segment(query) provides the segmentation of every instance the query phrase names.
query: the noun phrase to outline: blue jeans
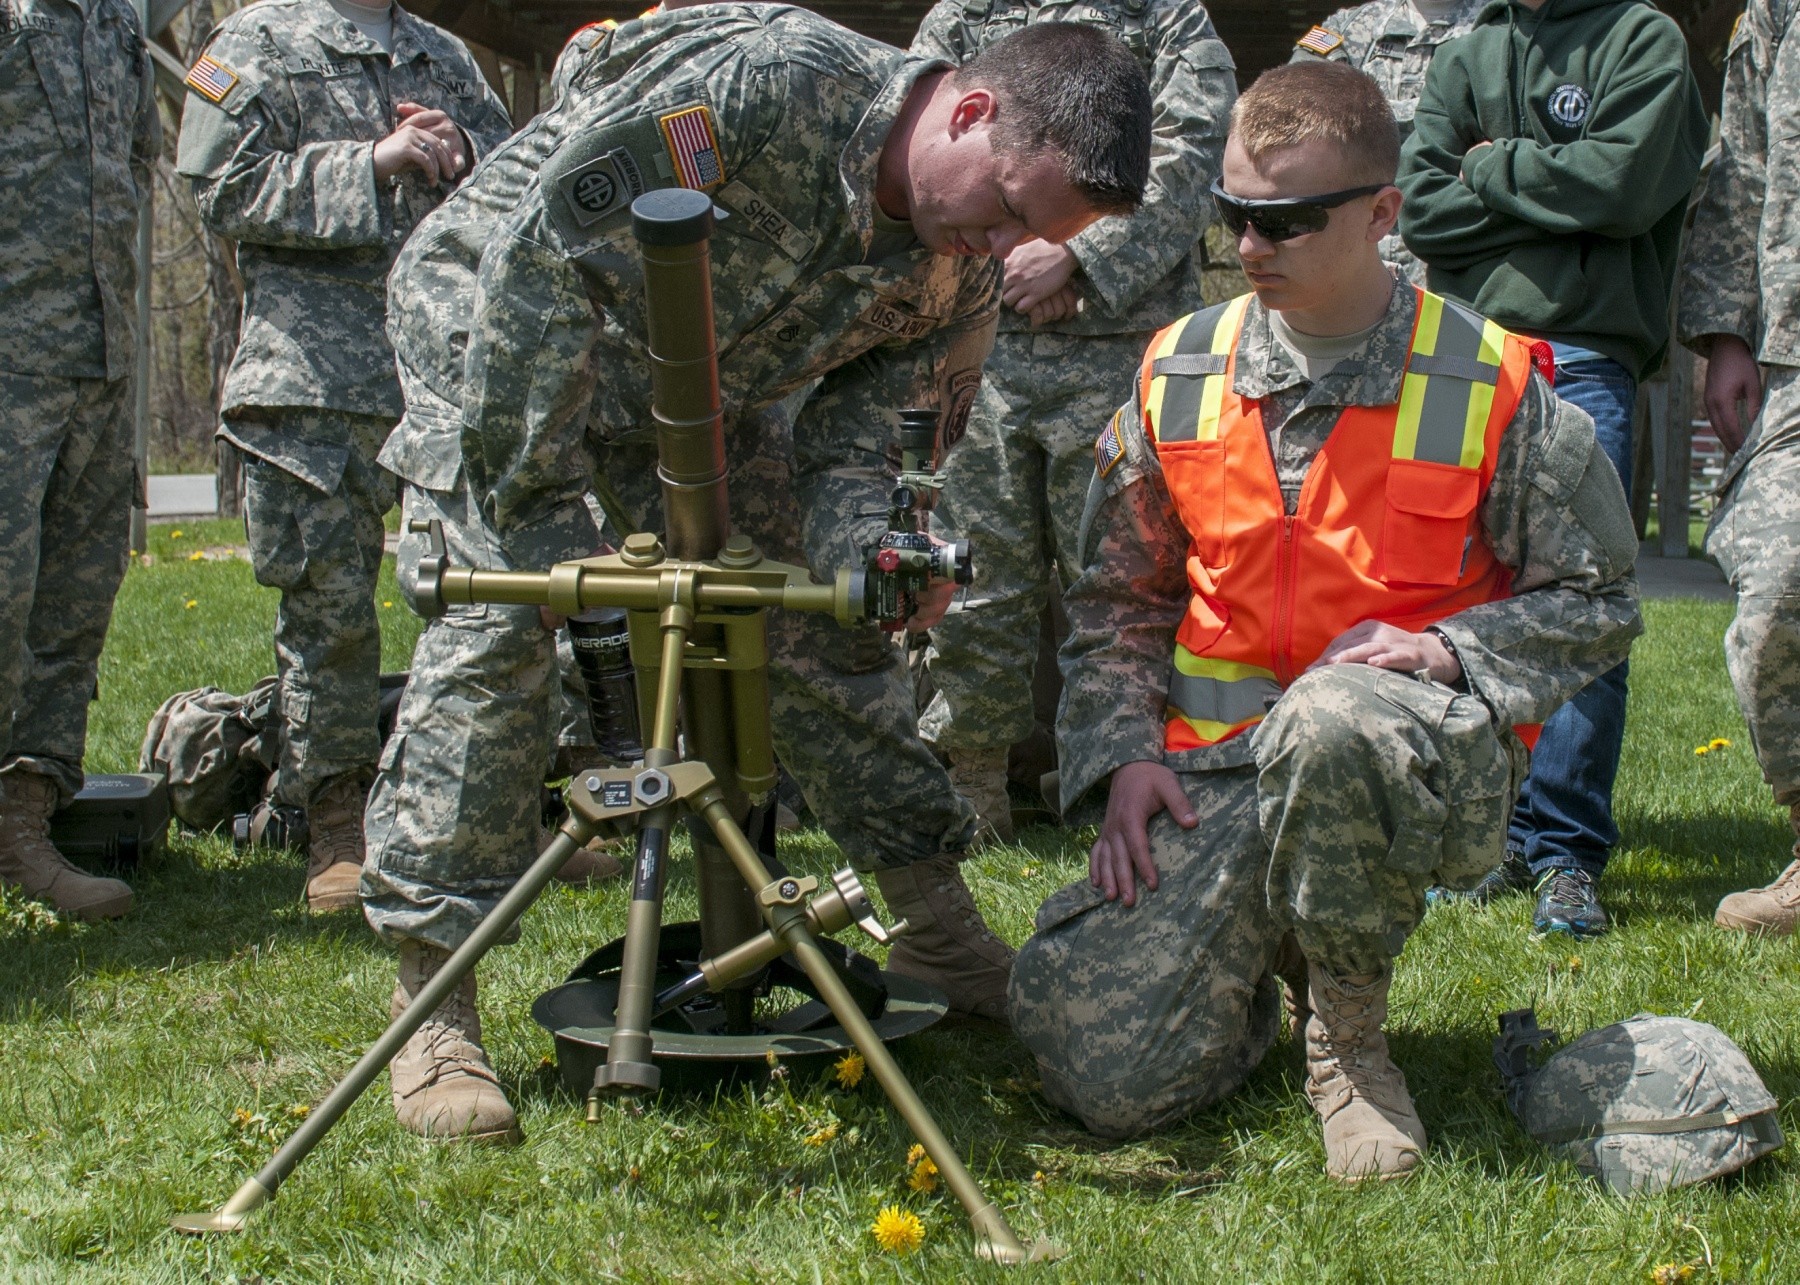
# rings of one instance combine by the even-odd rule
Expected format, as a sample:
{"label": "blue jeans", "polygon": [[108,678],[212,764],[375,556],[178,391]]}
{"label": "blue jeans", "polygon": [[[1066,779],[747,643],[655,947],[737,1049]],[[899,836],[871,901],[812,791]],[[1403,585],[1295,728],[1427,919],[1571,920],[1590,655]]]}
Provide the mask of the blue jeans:
{"label": "blue jeans", "polygon": [[[1621,662],[1560,707],[1545,723],[1511,822],[1508,847],[1524,856],[1536,876],[1551,868],[1579,868],[1599,879],[1618,836],[1610,805],[1623,739],[1626,712],[1628,662]],[[1618,362],[1592,355],[1565,363],[1558,353],[1555,392],[1559,398],[1587,412],[1594,422],[1598,443],[1630,493],[1636,380]]]}

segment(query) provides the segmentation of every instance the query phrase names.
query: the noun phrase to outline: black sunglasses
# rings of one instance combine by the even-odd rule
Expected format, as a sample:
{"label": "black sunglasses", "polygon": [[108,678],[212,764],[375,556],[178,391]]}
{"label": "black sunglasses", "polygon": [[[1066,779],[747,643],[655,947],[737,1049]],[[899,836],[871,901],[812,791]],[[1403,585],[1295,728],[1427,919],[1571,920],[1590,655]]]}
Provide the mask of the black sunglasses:
{"label": "black sunglasses", "polygon": [[1369,185],[1308,197],[1258,200],[1233,197],[1224,191],[1220,180],[1215,179],[1209,190],[1222,221],[1234,236],[1241,236],[1247,227],[1254,226],[1260,235],[1272,242],[1280,242],[1322,230],[1328,225],[1331,210],[1356,198],[1375,194],[1390,186],[1386,183]]}

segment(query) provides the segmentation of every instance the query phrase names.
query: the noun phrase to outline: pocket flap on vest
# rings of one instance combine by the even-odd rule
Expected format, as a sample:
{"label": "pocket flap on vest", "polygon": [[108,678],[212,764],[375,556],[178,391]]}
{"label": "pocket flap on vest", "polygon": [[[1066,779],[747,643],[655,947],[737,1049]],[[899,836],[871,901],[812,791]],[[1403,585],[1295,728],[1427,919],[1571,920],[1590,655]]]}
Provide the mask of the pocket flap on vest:
{"label": "pocket flap on vest", "polygon": [[1379,562],[1380,574],[1385,582],[1448,585],[1457,583],[1464,565],[1469,536],[1469,520],[1481,496],[1479,471],[1422,460],[1394,459],[1387,480],[1386,511]]}
{"label": "pocket flap on vest", "polygon": [[1480,473],[1476,470],[1424,460],[1396,459],[1391,462],[1386,494],[1389,506],[1402,512],[1430,518],[1464,518],[1474,510],[1480,495]]}

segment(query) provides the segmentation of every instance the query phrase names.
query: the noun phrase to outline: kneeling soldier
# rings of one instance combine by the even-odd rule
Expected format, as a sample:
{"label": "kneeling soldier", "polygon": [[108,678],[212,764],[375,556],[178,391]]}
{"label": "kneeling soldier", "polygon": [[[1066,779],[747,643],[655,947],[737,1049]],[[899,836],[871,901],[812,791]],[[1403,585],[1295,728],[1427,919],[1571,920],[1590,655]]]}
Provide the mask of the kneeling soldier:
{"label": "kneeling soldier", "polygon": [[1559,402],[1535,367],[1542,347],[1397,279],[1377,251],[1398,216],[1396,123],[1373,80],[1343,65],[1310,62],[1269,71],[1237,103],[1215,201],[1237,244],[1253,294],[1176,321],[1150,344],[1132,397],[1100,435],[1063,660],[1066,688],[1059,724],[1065,806],[1109,782],[1105,820],[1091,852],[1091,878],[1050,898],[1015,963],[1009,994],[1014,1026],[1039,1060],[1046,1093],[1102,1135],[1148,1131],[1234,1092],[1275,1040],[1279,979],[1306,1050],[1308,1095],[1323,1122],[1327,1173],[1344,1181],[1404,1176],[1420,1163],[1426,1134],[1382,1034],[1393,967],[1434,880],[1465,888],[1498,863],[1532,724],[1624,655],[1639,626],[1632,569],[1635,543],[1624,496],[1583,412]]}

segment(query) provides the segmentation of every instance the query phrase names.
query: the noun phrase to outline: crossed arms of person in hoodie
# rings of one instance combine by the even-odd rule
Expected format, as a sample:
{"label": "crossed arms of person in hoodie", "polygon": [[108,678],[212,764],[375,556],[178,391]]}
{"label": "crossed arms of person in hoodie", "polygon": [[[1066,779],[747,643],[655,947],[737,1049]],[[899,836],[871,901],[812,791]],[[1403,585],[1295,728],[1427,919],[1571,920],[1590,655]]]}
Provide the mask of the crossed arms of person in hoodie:
{"label": "crossed arms of person in hoodie", "polygon": [[1533,49],[1527,41],[1524,67],[1510,59],[1507,77],[1495,78],[1491,61],[1461,40],[1447,46],[1433,59],[1401,163],[1400,184],[1406,196],[1399,225],[1408,248],[1431,265],[1457,271],[1520,245],[1577,233],[1625,239],[1645,234],[1677,203],[1688,197],[1705,143],[1691,127],[1693,85],[1684,38],[1673,22],[1656,14],[1657,20],[1632,22],[1628,33],[1615,33],[1586,65],[1588,109],[1574,138],[1556,142],[1548,120],[1549,94],[1527,102],[1520,80],[1531,83]]}

